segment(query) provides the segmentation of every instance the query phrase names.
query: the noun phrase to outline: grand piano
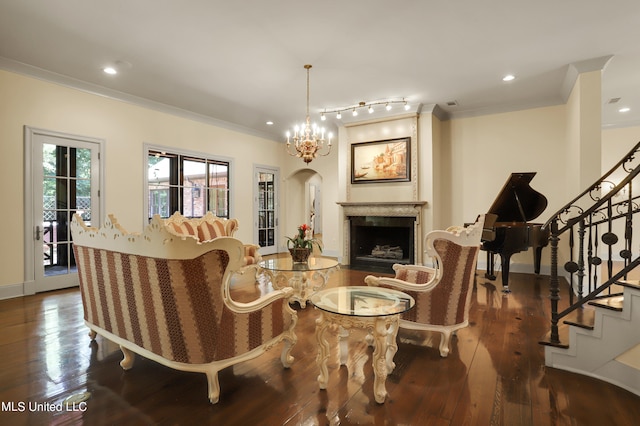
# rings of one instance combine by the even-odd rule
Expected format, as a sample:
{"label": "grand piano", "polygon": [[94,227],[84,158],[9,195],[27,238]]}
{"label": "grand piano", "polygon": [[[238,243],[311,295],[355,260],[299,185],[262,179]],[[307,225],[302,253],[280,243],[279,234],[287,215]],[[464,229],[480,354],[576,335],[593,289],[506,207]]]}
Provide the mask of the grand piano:
{"label": "grand piano", "polygon": [[529,246],[533,249],[534,263],[534,272],[539,275],[542,250],[548,244],[549,234],[549,229],[542,230],[542,224],[529,222],[540,216],[547,206],[547,197],[531,188],[529,184],[535,175],[535,171],[525,173],[512,173],[491,206],[487,214],[483,231],[481,249],[487,252],[487,270],[485,275],[488,279],[495,280],[494,259],[495,254],[500,255],[502,272],[502,283],[504,292],[509,292],[509,279],[510,259],[513,254],[528,250]]}

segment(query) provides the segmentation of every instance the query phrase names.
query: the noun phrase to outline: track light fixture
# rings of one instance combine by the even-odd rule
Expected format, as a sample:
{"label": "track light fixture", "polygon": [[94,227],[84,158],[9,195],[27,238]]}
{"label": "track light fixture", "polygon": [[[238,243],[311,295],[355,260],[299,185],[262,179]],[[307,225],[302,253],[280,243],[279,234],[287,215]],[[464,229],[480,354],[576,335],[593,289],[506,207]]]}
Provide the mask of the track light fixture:
{"label": "track light fixture", "polygon": [[358,116],[358,109],[366,109],[369,114],[375,113],[375,106],[384,105],[385,111],[392,111],[394,104],[403,104],[404,110],[407,111],[411,108],[408,102],[404,97],[400,99],[382,100],[369,102],[361,101],[356,105],[352,105],[340,108],[330,109],[326,109],[322,114],[321,119],[325,119],[325,114],[336,114],[336,119],[342,119],[342,113],[346,111],[351,111],[353,117]]}

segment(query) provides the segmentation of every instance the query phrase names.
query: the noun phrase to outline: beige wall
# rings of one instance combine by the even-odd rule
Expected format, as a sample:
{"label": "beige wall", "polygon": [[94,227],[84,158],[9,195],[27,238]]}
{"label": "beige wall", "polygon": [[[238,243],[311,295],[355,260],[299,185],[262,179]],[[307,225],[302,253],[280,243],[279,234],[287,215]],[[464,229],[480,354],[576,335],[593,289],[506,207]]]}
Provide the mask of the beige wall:
{"label": "beige wall", "polygon": [[[379,127],[374,134],[357,134],[367,129],[341,128],[332,155],[315,159],[307,168],[301,160],[286,155],[282,144],[104,97],[4,71],[0,71],[0,188],[0,196],[5,206],[1,213],[5,231],[0,246],[0,286],[21,285],[24,279],[23,129],[25,125],[49,130],[105,139],[105,213],[115,213],[125,227],[134,230],[143,227],[143,144],[148,143],[227,157],[233,160],[233,186],[232,215],[240,220],[239,238],[245,241],[253,240],[253,166],[257,164],[279,168],[281,177],[280,206],[289,206],[282,210],[281,237],[294,233],[304,207],[304,198],[293,193],[300,184],[299,176],[311,176],[322,185],[323,212],[322,219],[323,237],[327,254],[338,255],[342,249],[342,215],[336,202],[351,199],[376,199],[380,190],[388,191],[389,186],[363,185],[349,195],[349,142],[411,136],[412,120],[388,131]],[[576,101],[569,104],[506,113],[441,121],[427,111],[418,118],[418,198],[427,201],[423,231],[471,221],[479,214],[486,212],[510,173],[518,171],[537,171],[531,186],[547,197],[550,205],[538,220],[543,221],[575,195],[580,186],[574,176],[580,171],[566,168],[572,155],[569,142],[580,118],[580,103]],[[640,139],[639,128],[605,130],[602,134],[602,167],[608,169]],[[393,199],[410,200],[413,188],[409,183],[393,185]],[[514,256],[512,270],[531,270],[531,253]],[[300,210],[289,207],[300,203]]]}
{"label": "beige wall", "polygon": [[640,141],[640,126],[633,126],[635,127],[617,128],[605,129],[602,133],[602,150],[601,157],[602,163],[601,168],[604,173],[609,170]]}
{"label": "beige wall", "polygon": [[416,141],[414,136],[417,124],[415,116],[408,118],[401,118],[367,124],[350,125],[346,130],[346,140],[347,150],[344,154],[348,157],[347,179],[347,197],[344,201],[360,202],[395,201],[404,201],[417,200],[417,194],[415,190],[415,182],[401,182],[350,184],[351,162],[351,145],[356,143],[395,139],[406,137],[412,137],[411,145],[412,157],[412,163],[417,152]]}
{"label": "beige wall", "polygon": [[231,215],[239,219],[240,227],[237,236],[244,241],[253,241],[253,165],[258,164],[280,167],[284,156],[282,144],[183,118],[0,70],[0,144],[2,151],[0,158],[0,171],[3,183],[0,187],[0,198],[6,206],[2,211],[2,220],[6,225],[0,245],[0,286],[20,284],[24,281],[23,206],[23,125],[54,131],[105,139],[105,213],[114,213],[125,228],[132,230],[141,230],[144,224],[143,199],[143,176],[144,171],[143,144],[148,143],[231,158],[233,162]]}
{"label": "beige wall", "polygon": [[[536,221],[543,222],[567,200],[566,177],[565,170],[566,154],[564,149],[565,139],[565,106],[552,106],[521,111],[454,120],[450,121],[449,140],[450,162],[448,166],[451,171],[447,176],[451,181],[451,223],[456,224],[473,221],[477,215],[487,212],[498,193],[512,172],[537,172],[530,186],[548,199],[548,207]],[[532,255],[530,251],[516,255],[512,259],[512,270],[518,272],[524,264],[524,270],[531,270]],[[545,254],[542,263],[548,263]],[[483,258],[478,261],[483,265]]]}

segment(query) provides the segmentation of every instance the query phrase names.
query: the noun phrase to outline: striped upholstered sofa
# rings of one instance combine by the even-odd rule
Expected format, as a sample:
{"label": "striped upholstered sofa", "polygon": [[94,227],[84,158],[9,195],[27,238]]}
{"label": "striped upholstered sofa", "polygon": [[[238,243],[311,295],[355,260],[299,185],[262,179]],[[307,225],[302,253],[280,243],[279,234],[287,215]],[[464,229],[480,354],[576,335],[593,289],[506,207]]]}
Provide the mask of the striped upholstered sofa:
{"label": "striped upholstered sofa", "polygon": [[120,345],[124,358],[120,364],[125,370],[132,368],[135,353],[175,369],[206,373],[208,380],[210,401],[215,404],[219,398],[218,371],[228,366],[256,357],[284,340],[281,359],[284,366],[289,367],[293,361],[290,351],[297,339],[294,330],[297,320],[296,312],[289,307],[290,287],[275,291],[249,303],[238,303],[231,298],[229,284],[230,276],[244,266],[244,246],[239,240],[229,237],[221,237],[202,242],[194,238],[181,238],[168,231],[166,224],[158,215],[154,217],[143,233],[137,234],[128,233],[111,214],[101,229],[86,226],[79,215],[74,215],[71,227],[84,311],[84,318],[93,338],[98,334]]}

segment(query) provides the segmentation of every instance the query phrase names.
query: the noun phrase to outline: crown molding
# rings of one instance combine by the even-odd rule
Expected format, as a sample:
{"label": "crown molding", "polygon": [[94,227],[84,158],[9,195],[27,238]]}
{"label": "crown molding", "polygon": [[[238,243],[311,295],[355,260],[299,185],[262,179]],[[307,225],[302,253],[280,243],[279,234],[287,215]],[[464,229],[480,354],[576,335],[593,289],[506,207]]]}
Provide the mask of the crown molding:
{"label": "crown molding", "polygon": [[90,94],[110,99],[124,102],[141,107],[187,119],[245,134],[277,142],[283,142],[270,133],[263,132],[250,128],[180,108],[147,99],[95,84],[86,82],[78,79],[12,60],[0,56],[0,69],[77,90]]}

